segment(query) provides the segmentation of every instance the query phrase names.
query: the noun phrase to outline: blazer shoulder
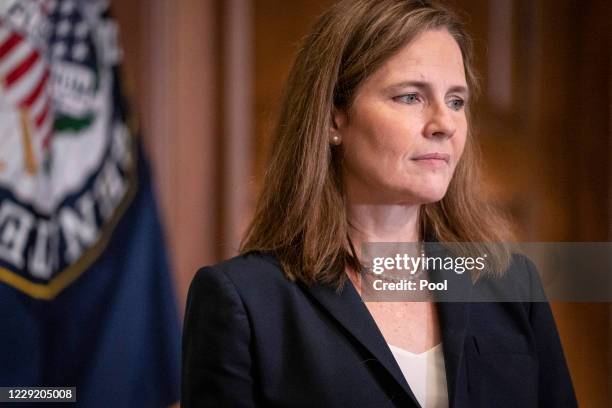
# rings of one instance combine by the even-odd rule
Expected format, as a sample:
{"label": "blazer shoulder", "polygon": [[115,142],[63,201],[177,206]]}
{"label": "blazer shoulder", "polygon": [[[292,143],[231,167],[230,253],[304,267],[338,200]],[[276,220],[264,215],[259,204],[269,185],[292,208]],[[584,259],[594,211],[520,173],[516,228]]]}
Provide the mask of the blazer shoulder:
{"label": "blazer shoulder", "polygon": [[546,301],[546,297],[543,289],[541,280],[537,269],[533,262],[525,254],[518,252],[513,252],[508,266],[504,273],[500,276],[488,276],[481,281],[477,281],[475,287],[475,297],[480,300],[492,301],[529,303]]}
{"label": "blazer shoulder", "polygon": [[541,285],[540,275],[538,269],[533,261],[525,254],[518,252],[513,252],[512,254],[511,261],[508,272],[513,273],[518,278],[527,282],[529,282],[533,289],[538,289]]}
{"label": "blazer shoulder", "polygon": [[526,255],[520,252],[512,252],[510,262],[506,274],[510,277],[514,279],[518,279],[523,280],[528,282],[533,280],[538,275],[537,269],[534,264],[532,260]]}
{"label": "blazer shoulder", "polygon": [[202,279],[203,276],[215,274],[224,275],[225,279],[229,279],[238,290],[242,289],[250,291],[260,289],[266,290],[278,285],[285,285],[290,282],[284,273],[280,264],[272,252],[256,252],[244,253],[212,265],[201,267],[194,278],[194,280]]}
{"label": "blazer shoulder", "polygon": [[526,270],[530,273],[533,272],[529,270],[535,269],[535,265],[533,261],[525,254],[521,252],[511,252],[511,264],[514,264],[522,269]]}

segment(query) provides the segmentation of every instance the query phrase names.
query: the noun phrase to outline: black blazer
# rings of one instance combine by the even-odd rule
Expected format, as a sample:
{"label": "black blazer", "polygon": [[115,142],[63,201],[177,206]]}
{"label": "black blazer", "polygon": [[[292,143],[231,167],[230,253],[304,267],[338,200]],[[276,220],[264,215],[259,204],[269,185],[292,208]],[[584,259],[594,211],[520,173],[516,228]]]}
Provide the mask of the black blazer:
{"label": "black blazer", "polygon": [[[190,287],[185,318],[183,344],[182,407],[244,407],[255,406],[276,407],[420,407],[377,326],[352,284],[348,280],[340,294],[325,285],[309,286],[287,280],[274,256],[267,253],[251,253],[199,270]],[[440,324],[450,407],[464,408],[491,407],[576,407],[577,403],[550,307],[546,302],[440,303],[437,307]],[[515,255],[509,272],[534,275],[533,265],[524,257]],[[450,274],[468,283],[467,275]],[[465,283],[467,291],[473,285]]]}

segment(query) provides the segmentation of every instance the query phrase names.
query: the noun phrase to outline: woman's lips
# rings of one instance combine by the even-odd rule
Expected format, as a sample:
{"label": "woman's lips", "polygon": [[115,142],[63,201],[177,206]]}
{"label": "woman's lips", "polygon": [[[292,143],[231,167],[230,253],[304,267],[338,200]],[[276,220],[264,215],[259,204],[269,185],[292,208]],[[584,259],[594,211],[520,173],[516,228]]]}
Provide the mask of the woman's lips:
{"label": "woman's lips", "polygon": [[450,159],[450,155],[445,153],[433,152],[434,153],[429,153],[413,157],[412,160],[420,164],[424,165],[437,167],[440,166],[445,166],[449,163]]}

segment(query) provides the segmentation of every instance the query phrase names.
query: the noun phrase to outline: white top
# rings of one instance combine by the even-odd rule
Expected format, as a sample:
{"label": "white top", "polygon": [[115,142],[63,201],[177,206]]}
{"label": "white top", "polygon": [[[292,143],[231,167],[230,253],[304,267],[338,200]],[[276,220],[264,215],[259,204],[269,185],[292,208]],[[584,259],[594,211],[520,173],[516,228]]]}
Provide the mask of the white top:
{"label": "white top", "polygon": [[388,344],[400,368],[419,404],[424,408],[445,408],[449,407],[448,400],[447,383],[443,356],[442,343],[438,343],[437,345],[424,352],[416,354],[390,344]]}

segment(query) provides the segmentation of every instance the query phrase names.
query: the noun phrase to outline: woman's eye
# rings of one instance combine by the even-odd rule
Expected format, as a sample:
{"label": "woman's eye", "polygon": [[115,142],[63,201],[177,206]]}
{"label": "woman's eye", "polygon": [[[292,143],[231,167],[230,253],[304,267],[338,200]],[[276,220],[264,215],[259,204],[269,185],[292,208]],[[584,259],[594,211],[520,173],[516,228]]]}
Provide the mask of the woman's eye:
{"label": "woman's eye", "polygon": [[404,103],[409,104],[413,104],[417,102],[418,102],[418,95],[415,93],[411,93],[413,94],[400,95],[402,96],[396,97],[396,100],[398,100]]}
{"label": "woman's eye", "polygon": [[449,101],[449,106],[453,109],[457,111],[461,110],[464,106],[465,105],[465,101],[463,99],[457,98],[455,98]]}

